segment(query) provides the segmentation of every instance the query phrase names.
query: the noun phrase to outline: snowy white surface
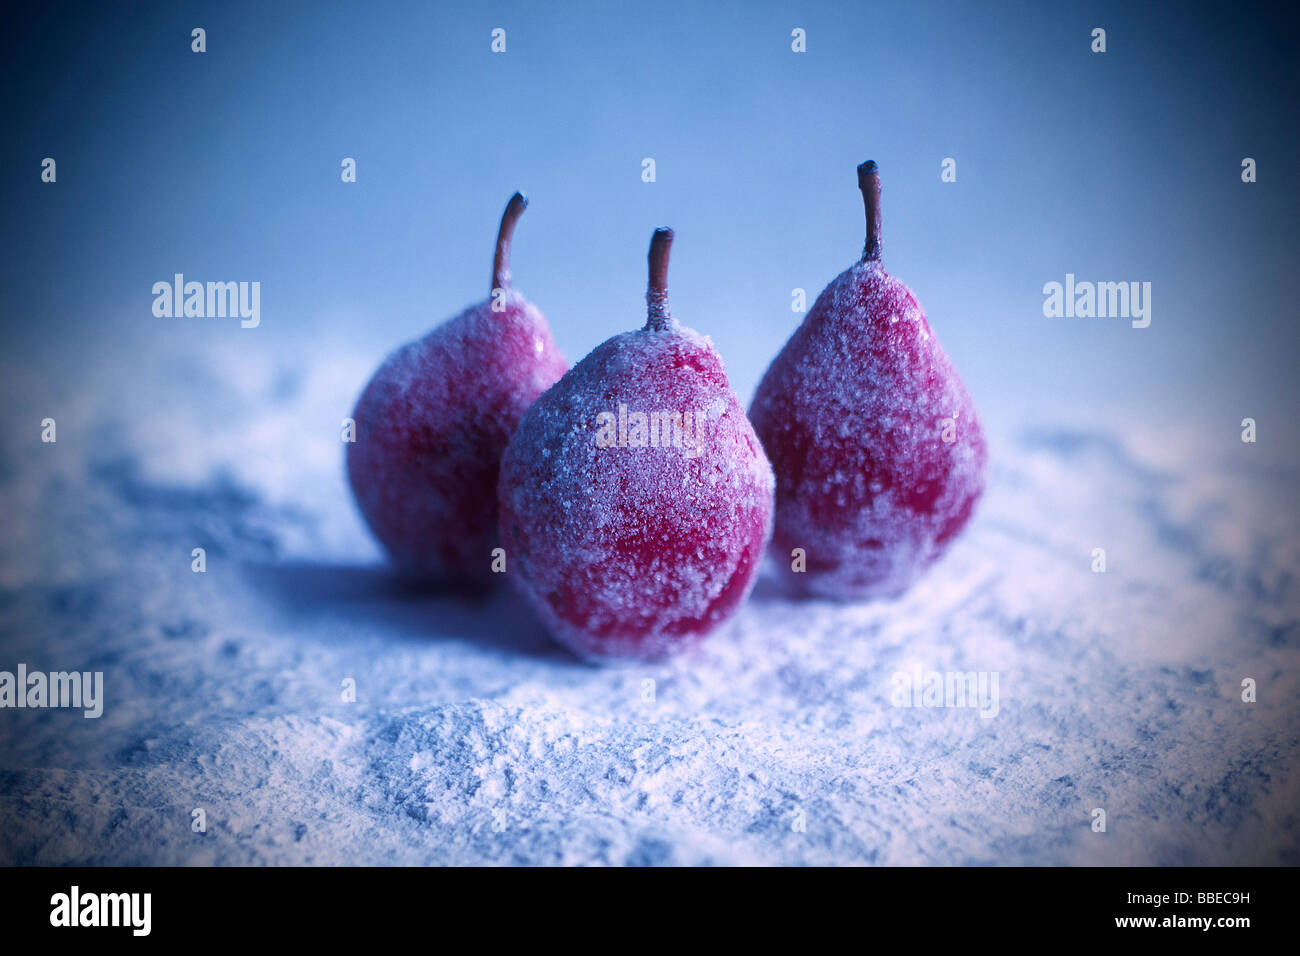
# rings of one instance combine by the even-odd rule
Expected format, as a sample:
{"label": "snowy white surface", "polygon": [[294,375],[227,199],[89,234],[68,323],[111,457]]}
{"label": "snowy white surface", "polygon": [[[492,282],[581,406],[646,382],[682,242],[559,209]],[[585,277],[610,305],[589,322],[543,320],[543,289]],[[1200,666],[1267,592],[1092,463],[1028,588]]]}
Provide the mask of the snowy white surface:
{"label": "snowy white surface", "polygon": [[[371,370],[367,356],[309,365],[218,354],[208,364],[120,358],[75,390],[59,389],[21,366],[3,369],[8,422],[0,449],[0,668],[104,670],[107,701],[99,721],[63,710],[0,711],[0,862],[169,864],[448,863],[1299,864],[1300,538],[1294,459],[1240,443],[1230,422],[1218,436],[1142,432],[1133,415],[1079,428],[989,420],[993,468],[982,510],[948,556],[899,602],[844,606],[786,601],[767,577],[732,623],[696,650],[660,666],[600,668],[580,663],[551,642],[507,587],[479,602],[401,592],[386,574],[347,497],[337,425]],[[931,671],[997,671],[1001,706],[992,720],[968,710],[893,707],[891,675],[916,663]],[[57,417],[58,443],[40,444],[38,421]],[[1258,703],[1240,702],[1242,677],[1258,680]],[[192,574],[190,550],[207,548],[208,573]],[[1108,572],[1091,572],[1092,548],[1106,548]],[[1092,808],[1106,808],[1107,833],[1091,832]],[[191,832],[192,809],[206,810],[207,833]],[[358,701],[341,701],[343,679],[356,680]]]}

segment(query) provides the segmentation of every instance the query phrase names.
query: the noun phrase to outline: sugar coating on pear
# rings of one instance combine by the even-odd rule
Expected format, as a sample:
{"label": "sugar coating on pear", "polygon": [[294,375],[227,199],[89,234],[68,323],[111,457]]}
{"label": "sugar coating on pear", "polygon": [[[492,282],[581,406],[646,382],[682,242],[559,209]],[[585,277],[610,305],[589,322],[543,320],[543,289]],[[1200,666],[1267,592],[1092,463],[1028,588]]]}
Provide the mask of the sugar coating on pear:
{"label": "sugar coating on pear", "polygon": [[503,458],[500,482],[501,537],[511,563],[509,574],[556,638],[581,656],[594,659],[659,659],[705,636],[733,614],[750,592],[771,532],[774,481],[771,469],[710,339],[678,324],[668,312],[665,275],[672,231],[658,230],[652,243],[647,326],[607,340],[581,361],[527,411]]}
{"label": "sugar coating on pear", "polygon": [[859,182],[866,204],[868,231],[863,258],[829,284],[763,377],[751,407],[751,418],[772,463],[778,484],[773,549],[784,577],[798,591],[820,597],[851,599],[899,596],[941,555],[970,517],[986,485],[987,447],[972,400],[910,289],[881,265],[879,179],[875,162],[859,166]]}
{"label": "sugar coating on pear", "polygon": [[503,214],[494,261],[492,296],[389,355],[362,393],[354,412],[356,438],[347,447],[347,473],[361,513],[396,567],[408,576],[427,582],[483,582],[491,573],[492,551],[498,545],[496,489],[501,455],[524,412],[567,368],[541,312],[510,285],[509,254],[515,223],[527,204],[517,192]]}

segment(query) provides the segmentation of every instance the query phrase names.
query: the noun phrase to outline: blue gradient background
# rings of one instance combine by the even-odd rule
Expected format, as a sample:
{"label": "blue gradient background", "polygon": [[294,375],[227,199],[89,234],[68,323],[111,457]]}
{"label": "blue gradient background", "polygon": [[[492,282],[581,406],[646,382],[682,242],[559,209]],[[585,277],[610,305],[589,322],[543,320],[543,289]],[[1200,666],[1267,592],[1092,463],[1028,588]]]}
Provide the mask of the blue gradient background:
{"label": "blue gradient background", "polygon": [[[673,3],[653,4],[179,4],[51,5],[5,13],[2,153],[6,251],[0,270],[0,305],[7,351],[70,381],[97,362],[148,365],[160,339],[201,349],[233,335],[243,350],[308,350],[323,337],[376,358],[486,295],[495,222],[514,188],[533,199],[515,243],[515,283],[544,310],[569,361],[642,320],[646,246],[653,226],[671,224],[678,232],[671,278],[675,313],[716,340],[743,401],[800,318],[789,309],[794,286],[814,295],[861,251],[862,218],[853,167],[871,157],[883,167],[886,267],[911,285],[987,417],[1133,415],[1232,430],[1249,413],[1266,429],[1295,430],[1297,187],[1296,45],[1284,6],[1199,7],[1185,4]],[[262,328],[244,332],[235,322],[154,319],[150,286],[177,271],[192,279],[261,281]],[[1041,286],[1070,272],[1082,279],[1151,281],[1154,320],[1142,331],[1121,320],[1043,318]],[[340,183],[341,157],[356,157],[359,182]],[[190,53],[189,29],[206,28],[208,53]],[[39,181],[42,157],[57,158],[58,184]],[[1089,52],[1092,27],[1108,30],[1108,53]],[[508,53],[492,55],[489,32],[507,28]],[[1240,182],[1242,157],[1258,160],[1259,182]],[[808,53],[790,52],[792,27],[807,29]],[[941,159],[957,159],[958,182],[940,182]],[[655,157],[659,181],[642,183],[640,160]]]}

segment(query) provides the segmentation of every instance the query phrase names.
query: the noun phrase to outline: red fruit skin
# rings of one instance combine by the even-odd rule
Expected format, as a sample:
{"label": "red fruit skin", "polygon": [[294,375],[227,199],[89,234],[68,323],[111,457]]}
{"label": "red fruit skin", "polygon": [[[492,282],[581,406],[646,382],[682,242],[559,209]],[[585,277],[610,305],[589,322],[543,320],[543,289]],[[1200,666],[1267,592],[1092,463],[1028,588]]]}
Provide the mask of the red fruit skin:
{"label": "red fruit skin", "polygon": [[[771,533],[774,483],[771,468],[709,339],[676,325],[668,330],[637,330],[607,340],[573,368],[526,413],[502,460],[499,492],[501,536],[510,561],[509,575],[559,642],[587,659],[658,660],[704,637],[729,617],[749,594]],[[617,414],[621,403],[631,412],[700,410],[704,416],[701,452],[690,458],[677,447],[598,447],[596,419],[602,411]]]}
{"label": "red fruit skin", "polygon": [[[987,447],[971,398],[931,329],[912,291],[875,262],[863,261],[842,273],[823,291],[804,321],[767,370],[751,407],[751,419],[773,464],[777,485],[773,550],[784,577],[795,590],[807,595],[844,600],[899,596],[943,553],[970,517],[986,483]],[[793,571],[791,552],[797,547],[806,551],[806,572]],[[943,419],[955,420],[955,441],[943,442]]]}
{"label": "red fruit skin", "polygon": [[416,341],[399,348],[385,360],[362,394],[355,409],[356,441],[347,445],[347,471],[360,512],[396,567],[411,578],[427,582],[485,582],[491,574],[491,551],[497,544],[496,488],[501,454],[528,406],[566,371],[567,364],[557,348],[543,314],[516,292],[505,292],[502,312],[493,312],[488,301],[475,305]]}

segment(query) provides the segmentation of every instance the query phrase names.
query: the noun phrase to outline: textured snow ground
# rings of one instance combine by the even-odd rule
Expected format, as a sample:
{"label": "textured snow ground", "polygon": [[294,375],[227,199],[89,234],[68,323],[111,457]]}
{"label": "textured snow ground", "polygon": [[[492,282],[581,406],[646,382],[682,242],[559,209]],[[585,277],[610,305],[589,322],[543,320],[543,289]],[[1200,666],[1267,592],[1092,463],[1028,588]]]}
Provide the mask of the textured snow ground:
{"label": "textured snow ground", "polygon": [[[256,363],[245,356],[207,366],[123,359],[73,392],[16,367],[4,369],[8,422],[0,452],[5,529],[0,538],[0,669],[103,670],[107,701],[98,721],[64,710],[0,711],[0,862],[127,864],[455,863],[1300,864],[1300,680],[1300,534],[1293,461],[1223,435],[1142,434],[1134,425],[1038,428],[993,421],[991,488],[972,526],[935,570],[900,602],[850,606],[786,601],[768,578],[729,626],[695,651],[662,666],[599,668],[580,663],[552,644],[506,587],[478,601],[400,591],[384,571],[347,498],[337,426],[369,372],[370,359],[341,357],[326,369]],[[985,720],[973,710],[893,707],[893,674],[916,664],[927,670],[998,672],[999,713]],[[38,423],[47,414],[58,419],[58,443],[40,444]],[[191,548],[207,548],[207,573],[191,573]],[[1258,703],[1240,701],[1242,677],[1258,681]],[[1092,548],[1106,548],[1108,572],[1091,572]],[[1106,833],[1091,830],[1094,807],[1107,810]],[[357,702],[340,699],[343,679],[356,680]],[[206,811],[207,832],[191,831],[193,809]]]}

